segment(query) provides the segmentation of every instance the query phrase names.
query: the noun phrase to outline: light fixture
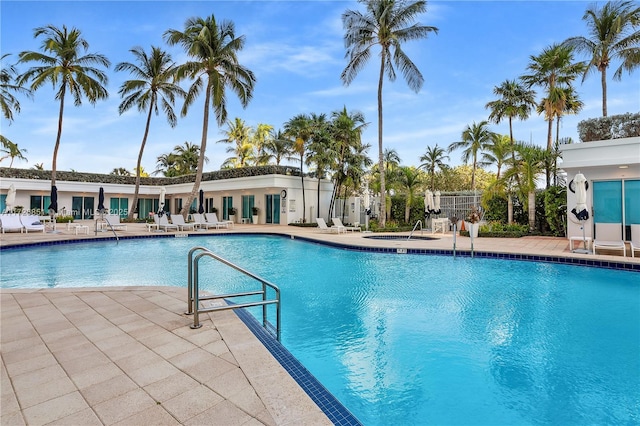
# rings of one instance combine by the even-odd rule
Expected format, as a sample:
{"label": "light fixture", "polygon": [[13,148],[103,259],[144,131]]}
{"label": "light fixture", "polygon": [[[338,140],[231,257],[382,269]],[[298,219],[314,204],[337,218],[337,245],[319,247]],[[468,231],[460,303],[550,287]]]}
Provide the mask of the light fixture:
{"label": "light fixture", "polygon": [[629,166],[627,165],[622,165],[618,167],[621,169],[628,169]]}

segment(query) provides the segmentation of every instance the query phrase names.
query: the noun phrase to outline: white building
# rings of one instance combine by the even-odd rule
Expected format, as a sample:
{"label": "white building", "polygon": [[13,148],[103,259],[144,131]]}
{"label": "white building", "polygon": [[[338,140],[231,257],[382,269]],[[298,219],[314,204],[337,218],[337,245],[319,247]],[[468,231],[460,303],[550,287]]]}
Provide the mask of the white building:
{"label": "white building", "polygon": [[[204,212],[211,212],[215,207],[220,218],[228,219],[230,207],[237,208],[236,221],[250,223],[252,219],[252,209],[258,207],[258,223],[286,225],[293,222],[315,222],[316,216],[329,217],[328,208],[333,189],[333,183],[325,179],[320,181],[320,204],[318,208],[318,179],[305,177],[304,182],[305,212],[303,212],[303,194],[300,177],[296,168],[276,166],[264,166],[205,173],[200,188],[204,193]],[[123,218],[127,216],[133,199],[135,178],[95,174],[58,171],[56,184],[58,197],[58,215],[71,215],[77,220],[93,218],[98,206],[99,189],[103,188],[105,196],[105,207],[112,214],[118,214]],[[30,211],[39,214],[46,214],[50,202],[51,184],[49,171],[25,170],[0,168],[0,211],[4,212],[6,208],[6,195],[12,183],[17,191],[14,207],[21,206],[23,211]],[[194,175],[174,178],[142,178],[137,209],[139,217],[143,218],[159,210],[160,189],[164,187],[166,192],[165,210],[173,214],[178,213],[192,190]],[[198,208],[198,196],[191,205],[190,211],[195,212]]]}
{"label": "white building", "polygon": [[[630,240],[630,224],[640,224],[640,137],[627,138],[569,144],[560,146],[563,159],[559,167],[567,173],[567,182],[573,180],[576,174],[581,173],[586,177],[588,185],[587,194],[587,205],[589,209],[589,218],[584,224],[586,237],[594,237],[594,223],[621,223],[623,228],[623,239]],[[569,237],[582,235],[581,224],[570,211],[576,204],[576,195],[568,189],[567,194],[568,224],[567,233]]]}

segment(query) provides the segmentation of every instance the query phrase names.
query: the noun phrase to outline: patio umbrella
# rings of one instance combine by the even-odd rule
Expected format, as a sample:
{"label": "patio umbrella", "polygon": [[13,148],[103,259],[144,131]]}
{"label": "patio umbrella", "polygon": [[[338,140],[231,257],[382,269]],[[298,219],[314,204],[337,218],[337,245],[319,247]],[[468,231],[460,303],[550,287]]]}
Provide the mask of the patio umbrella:
{"label": "patio umbrella", "polygon": [[14,205],[15,205],[16,191],[14,184],[11,184],[8,190],[7,196],[5,201],[6,207],[6,211],[8,212],[12,210]]}
{"label": "patio umbrella", "polygon": [[427,190],[425,193],[425,201],[424,199],[425,205],[425,210],[426,214],[430,214],[433,213],[434,209],[434,203],[433,194],[431,190]]}
{"label": "patio umbrella", "polygon": [[98,211],[102,213],[105,209],[104,203],[105,199],[103,186],[99,188],[98,203]]}
{"label": "patio umbrella", "polygon": [[51,188],[50,204],[48,208],[50,216],[58,212],[57,196],[57,187],[53,184]]}
{"label": "patio umbrella", "polygon": [[201,188],[199,191],[199,203],[198,212],[199,214],[203,214],[204,212],[204,192]]}
{"label": "patio umbrella", "polygon": [[436,214],[440,214],[441,212],[440,203],[440,199],[441,195],[440,191],[436,190],[434,194],[435,195],[434,206],[434,211],[432,211]]}
{"label": "patio umbrella", "polygon": [[586,179],[582,173],[577,173],[573,180],[573,185],[570,184],[570,187],[573,186],[573,191],[575,191],[576,197],[576,205],[571,211],[579,221],[585,221],[589,219],[589,215],[588,208],[586,204],[587,198],[587,193],[586,193],[588,186]]}
{"label": "patio umbrella", "polygon": [[164,208],[166,195],[166,190],[163,186],[160,190],[159,203],[159,213],[162,212],[164,212]]}

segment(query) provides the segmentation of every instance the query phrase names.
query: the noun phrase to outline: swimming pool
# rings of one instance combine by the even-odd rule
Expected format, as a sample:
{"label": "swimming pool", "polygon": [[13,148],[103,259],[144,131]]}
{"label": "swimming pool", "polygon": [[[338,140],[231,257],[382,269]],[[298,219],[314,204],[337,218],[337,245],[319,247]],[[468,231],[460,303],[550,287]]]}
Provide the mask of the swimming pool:
{"label": "swimming pool", "polygon": [[[531,262],[370,253],[342,250],[284,238],[264,236],[177,238],[66,245],[2,251],[1,287],[18,286],[186,285],[186,252],[195,245],[205,245],[215,252],[279,285],[283,295],[283,344],[365,425],[408,424],[639,424],[637,408],[640,404],[640,285],[637,273]],[[238,290],[238,279],[215,264],[202,263],[203,287],[224,293]]]}

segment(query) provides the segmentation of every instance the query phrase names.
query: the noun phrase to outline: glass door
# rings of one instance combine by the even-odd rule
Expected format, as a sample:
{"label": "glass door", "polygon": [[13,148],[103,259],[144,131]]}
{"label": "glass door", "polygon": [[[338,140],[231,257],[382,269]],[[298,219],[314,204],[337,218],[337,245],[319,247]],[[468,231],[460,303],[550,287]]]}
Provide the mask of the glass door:
{"label": "glass door", "polygon": [[280,194],[266,194],[265,197],[265,210],[266,216],[265,220],[267,224],[280,224]]}

